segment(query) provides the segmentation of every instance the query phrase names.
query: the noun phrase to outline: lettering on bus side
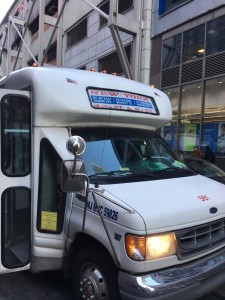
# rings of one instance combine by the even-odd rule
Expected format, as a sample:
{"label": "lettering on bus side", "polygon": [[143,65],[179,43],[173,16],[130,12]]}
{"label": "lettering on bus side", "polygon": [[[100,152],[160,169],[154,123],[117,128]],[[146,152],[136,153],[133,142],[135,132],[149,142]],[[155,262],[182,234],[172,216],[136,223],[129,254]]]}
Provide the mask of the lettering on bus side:
{"label": "lettering on bus side", "polygon": [[[119,215],[118,211],[113,210],[105,206],[99,205],[99,211],[103,217],[110,219],[117,222]],[[88,201],[87,204],[87,209],[95,213],[98,213],[97,205],[93,202],[92,201]]]}

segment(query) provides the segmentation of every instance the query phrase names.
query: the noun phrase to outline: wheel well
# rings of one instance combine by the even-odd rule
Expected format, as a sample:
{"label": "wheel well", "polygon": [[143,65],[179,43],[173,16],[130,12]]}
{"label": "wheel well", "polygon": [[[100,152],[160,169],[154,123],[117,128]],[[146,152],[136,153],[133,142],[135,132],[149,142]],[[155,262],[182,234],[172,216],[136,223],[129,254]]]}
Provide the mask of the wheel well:
{"label": "wheel well", "polygon": [[79,233],[74,240],[71,246],[66,259],[65,272],[65,277],[67,278],[71,277],[72,265],[71,261],[72,262],[76,254],[83,248],[90,246],[94,246],[102,249],[109,258],[110,259],[114,262],[109,252],[105,246],[97,240],[92,237],[88,235],[83,233]]}

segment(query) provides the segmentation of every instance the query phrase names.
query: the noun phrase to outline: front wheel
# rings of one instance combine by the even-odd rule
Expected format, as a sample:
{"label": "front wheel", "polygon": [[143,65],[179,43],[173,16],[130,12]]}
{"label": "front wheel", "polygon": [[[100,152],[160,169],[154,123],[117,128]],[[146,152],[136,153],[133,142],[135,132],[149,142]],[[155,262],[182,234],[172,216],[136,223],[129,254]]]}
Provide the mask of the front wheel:
{"label": "front wheel", "polygon": [[73,263],[73,287],[76,300],[119,300],[118,281],[118,271],[110,257],[105,252],[100,249],[96,247],[91,247],[82,249],[76,256]]}

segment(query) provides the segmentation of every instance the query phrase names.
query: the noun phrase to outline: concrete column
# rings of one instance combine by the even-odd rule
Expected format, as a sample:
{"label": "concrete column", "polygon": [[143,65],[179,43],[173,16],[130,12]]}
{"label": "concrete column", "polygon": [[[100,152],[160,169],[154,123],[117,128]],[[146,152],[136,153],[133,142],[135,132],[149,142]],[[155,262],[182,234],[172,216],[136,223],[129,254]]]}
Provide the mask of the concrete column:
{"label": "concrete column", "polygon": [[143,7],[142,11],[143,23],[142,37],[141,46],[140,58],[141,56],[140,76],[140,80],[142,83],[149,84],[150,82],[150,68],[151,48],[151,33],[152,13],[152,0],[143,0]]}

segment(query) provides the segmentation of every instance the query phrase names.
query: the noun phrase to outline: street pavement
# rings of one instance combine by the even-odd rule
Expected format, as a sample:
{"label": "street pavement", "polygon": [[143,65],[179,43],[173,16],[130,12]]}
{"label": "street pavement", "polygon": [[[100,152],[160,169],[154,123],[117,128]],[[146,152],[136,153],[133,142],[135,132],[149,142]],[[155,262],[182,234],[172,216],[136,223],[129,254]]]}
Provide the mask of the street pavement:
{"label": "street pavement", "polygon": [[198,300],[221,300],[221,299],[225,300],[225,285],[224,285],[219,288],[215,290],[209,294],[205,296]]}
{"label": "street pavement", "polygon": [[[0,275],[0,300],[66,300],[74,300],[72,295],[71,284],[70,280],[64,280],[62,272],[44,272],[40,274],[33,274],[28,271],[24,271],[22,272],[18,272]],[[225,300],[225,285],[197,300]],[[179,298],[174,300],[180,300]]]}
{"label": "street pavement", "polygon": [[63,278],[63,272],[44,272],[40,274],[33,274],[28,271],[24,271],[22,272],[18,272],[0,275],[0,300],[52,300],[50,299],[59,300],[72,300],[72,293],[70,281]]}

